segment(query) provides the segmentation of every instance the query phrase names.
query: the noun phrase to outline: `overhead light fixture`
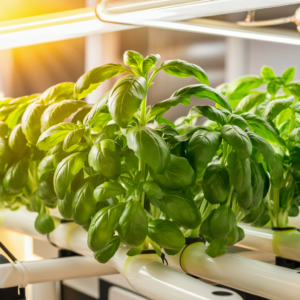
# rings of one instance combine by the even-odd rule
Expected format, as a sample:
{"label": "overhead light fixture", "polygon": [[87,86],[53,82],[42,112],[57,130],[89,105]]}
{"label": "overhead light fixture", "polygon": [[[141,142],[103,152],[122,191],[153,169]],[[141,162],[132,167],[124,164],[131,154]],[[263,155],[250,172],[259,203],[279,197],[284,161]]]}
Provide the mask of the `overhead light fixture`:
{"label": "overhead light fixture", "polygon": [[84,8],[64,12],[48,14],[39,16],[19,19],[10,21],[0,22],[0,50],[49,42],[81,37],[82,37],[94,34],[127,29],[133,26],[127,26],[100,22],[95,15],[94,8]]}
{"label": "overhead light fixture", "polygon": [[[155,11],[157,19],[153,20],[151,18],[153,11],[147,9],[139,12],[121,13],[105,13],[111,9],[107,9],[107,4],[111,0],[104,0],[103,2],[99,0],[95,9],[97,17],[103,22],[120,22],[124,24],[130,24],[138,26],[161,28],[175,30],[185,31],[216,35],[241,38],[264,41],[296,45],[300,45],[300,36],[297,32],[293,32],[289,30],[261,28],[245,28],[234,23],[218,21],[207,19],[194,19],[187,21],[176,22],[174,21],[165,21],[156,13],[160,11],[162,15],[168,13],[169,9]],[[138,2],[138,0],[126,0],[133,2]],[[225,2],[221,0],[212,2]],[[200,5],[198,0],[196,5]],[[233,2],[236,0],[228,0]],[[205,6],[202,7],[205,11]],[[174,0],[169,1],[176,2]],[[212,3],[211,1],[206,3]],[[205,5],[206,2],[202,4]]]}

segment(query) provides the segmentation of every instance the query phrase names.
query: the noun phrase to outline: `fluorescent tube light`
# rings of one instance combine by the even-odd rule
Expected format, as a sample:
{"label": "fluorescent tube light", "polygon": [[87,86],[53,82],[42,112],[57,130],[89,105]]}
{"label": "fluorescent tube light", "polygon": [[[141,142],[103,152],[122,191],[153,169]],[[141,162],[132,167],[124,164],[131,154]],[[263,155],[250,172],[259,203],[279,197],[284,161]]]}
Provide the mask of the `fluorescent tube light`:
{"label": "fluorescent tube light", "polygon": [[94,34],[133,28],[133,26],[104,23],[98,20],[95,15],[94,8],[84,8],[58,13],[43,15],[39,16],[8,21],[4,22],[0,22],[0,50],[49,42],[74,38],[82,37]]}
{"label": "fluorescent tube light", "polygon": [[[235,23],[224,22],[207,19],[194,19],[187,21],[166,21],[168,18],[166,14],[171,12],[167,9],[155,10],[155,19],[151,19],[153,16],[153,11],[149,10],[145,10],[138,12],[115,14],[107,14],[103,9],[106,2],[105,0],[96,6],[96,11],[97,17],[101,20],[109,22],[119,22],[125,24],[130,24],[138,26],[154,27],[175,30],[185,31],[223,36],[233,37],[256,40],[296,45],[300,45],[300,37],[299,33],[288,30],[263,28],[250,28],[236,25]],[[205,12],[205,5],[216,3],[224,3],[224,0],[219,0],[215,1],[203,2],[203,9]],[[232,3],[237,0],[228,0],[228,3]],[[266,5],[266,1],[261,0],[262,3]],[[178,18],[179,16],[173,17],[171,18]]]}
{"label": "fluorescent tube light", "polygon": [[296,45],[300,45],[300,34],[296,32],[289,30],[269,29],[265,28],[263,29],[251,28],[251,29],[236,25],[231,23],[212,20],[206,19],[197,19],[184,22],[172,22],[154,21],[138,22],[138,26],[146,26],[162,28],[176,30],[193,32],[223,36],[233,37],[256,40],[264,41],[287,44]]}

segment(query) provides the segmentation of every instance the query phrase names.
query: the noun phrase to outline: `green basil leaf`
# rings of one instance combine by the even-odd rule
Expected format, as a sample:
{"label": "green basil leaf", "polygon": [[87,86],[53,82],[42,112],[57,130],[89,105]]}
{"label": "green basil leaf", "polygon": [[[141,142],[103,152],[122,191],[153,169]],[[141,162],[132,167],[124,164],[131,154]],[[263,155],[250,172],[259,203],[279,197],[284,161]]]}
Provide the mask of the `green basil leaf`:
{"label": "green basil leaf", "polygon": [[72,119],[72,123],[77,124],[78,122],[83,123],[85,118],[90,112],[95,105],[89,104],[88,104],[85,106],[77,112],[75,114]]}
{"label": "green basil leaf", "polygon": [[228,116],[227,120],[227,124],[232,125],[234,125],[239,127],[243,130],[245,130],[248,126],[248,124],[244,118],[239,115],[234,114],[230,114],[232,115]]}
{"label": "green basil leaf", "polygon": [[145,192],[145,193],[149,199],[162,199],[163,197],[163,193],[161,189],[158,184],[152,181],[146,181],[145,183],[144,181],[142,188],[143,188],[143,192]]}
{"label": "green basil leaf", "polygon": [[289,93],[293,95],[298,98],[300,97],[300,82],[298,81],[293,81],[295,82],[291,82],[286,85],[287,90],[288,88]]}
{"label": "green basil leaf", "polygon": [[284,110],[288,108],[293,104],[293,100],[291,99],[279,99],[271,101],[267,106],[266,106],[264,114],[264,119],[267,121],[271,121],[279,114]]}
{"label": "green basil leaf", "polygon": [[264,80],[269,81],[276,79],[276,75],[275,75],[273,70],[268,66],[263,66],[261,70],[261,75]]}
{"label": "green basil leaf", "polygon": [[9,146],[13,152],[19,156],[20,156],[24,153],[26,149],[27,141],[25,136],[22,130],[21,124],[18,124],[17,126],[13,128],[9,137],[9,141],[8,139]]}
{"label": "green basil leaf", "polygon": [[158,220],[154,220],[148,223],[148,236],[157,244],[163,248],[165,248],[175,250],[179,250],[183,248],[185,244],[185,239],[182,232],[181,231],[178,226],[173,222],[167,220],[163,220],[159,219]]}
{"label": "green basil leaf", "polygon": [[252,89],[257,88],[263,84],[263,80],[260,78],[256,76],[252,75],[246,75],[238,78],[228,85],[226,93],[226,97],[231,100],[239,100],[245,97]]}
{"label": "green basil leaf", "polygon": [[110,114],[106,113],[100,113],[93,121],[91,125],[92,128],[94,132],[98,132],[102,130],[107,126],[108,122],[112,120],[112,118]]}
{"label": "green basil leaf", "polygon": [[267,99],[266,98],[267,94],[262,92],[254,92],[256,93],[252,93],[244,97],[238,104],[235,108],[236,111],[241,110],[246,112],[250,111],[253,107],[257,106]]}
{"label": "green basil leaf", "polygon": [[288,211],[288,216],[291,217],[297,217],[299,214],[299,208],[297,204],[293,204]]}
{"label": "green basil leaf", "polygon": [[225,96],[229,85],[228,83],[224,83],[220,85],[215,88],[215,89],[219,91]]}
{"label": "green basil leaf", "polygon": [[107,105],[109,97],[110,91],[109,91],[103,95],[93,106],[93,107],[89,113],[88,113],[84,119],[84,124],[92,124],[95,119],[103,112],[103,108]]}
{"label": "green basil leaf", "polygon": [[194,84],[196,85],[191,85],[180,89],[173,93],[172,97],[183,96],[187,98],[188,100],[192,96],[194,96],[201,99],[205,99],[206,98],[213,101],[222,107],[230,111],[231,112],[232,110],[230,105],[227,99],[223,94],[216,90],[204,84]]}
{"label": "green basil leaf", "polygon": [[269,169],[271,177],[271,182],[274,187],[279,188],[280,188],[283,178],[283,171],[284,173],[283,166],[283,159],[281,155],[277,153],[275,155],[275,159],[273,165]]}
{"label": "green basil leaf", "polygon": [[286,69],[282,75],[281,77],[283,78],[286,84],[292,81],[294,77],[295,73],[295,67],[291,67],[287,69]]}
{"label": "green basil leaf", "polygon": [[108,206],[103,208],[95,214],[90,225],[88,232],[88,245],[91,250],[95,252],[103,249],[108,243],[111,239],[115,231],[115,229],[125,208],[125,203],[120,203],[113,206]]}
{"label": "green basil leaf", "polygon": [[196,174],[186,158],[180,157],[174,156],[176,155],[171,155],[170,163],[168,168],[164,174],[157,174],[150,168],[150,173],[153,179],[160,187],[172,190],[184,190],[189,188],[193,186],[196,180]]}
{"label": "green basil leaf", "polygon": [[212,106],[206,105],[202,105],[204,106],[196,106],[191,109],[189,113],[189,114],[196,115],[201,115],[205,117],[222,125],[225,125],[226,123],[226,117],[222,111]]}
{"label": "green basil leaf", "polygon": [[226,125],[222,127],[221,134],[222,138],[234,149],[237,155],[240,160],[243,160],[247,158],[251,155],[252,151],[252,145],[250,140],[247,134],[240,128],[234,125]]}
{"label": "green basil leaf", "polygon": [[40,212],[42,204],[42,202],[37,195],[37,192],[36,191],[32,193],[30,197],[30,205],[31,211],[36,212]]}
{"label": "green basil leaf", "polygon": [[280,88],[281,88],[281,84],[274,80],[274,81],[269,82],[267,85],[267,91],[272,97],[276,97],[275,96]]}
{"label": "green basil leaf", "polygon": [[45,181],[47,178],[49,173],[55,170],[55,167],[53,161],[53,155],[49,155],[49,156],[44,157],[40,163],[38,167],[39,179],[40,182]]}
{"label": "green basil leaf", "polygon": [[8,134],[8,126],[5,122],[1,121],[0,122],[0,138],[5,138]]}
{"label": "green basil leaf", "polygon": [[36,219],[35,222],[35,228],[39,233],[43,235],[48,234],[54,230],[55,229],[55,225],[52,217],[45,213],[40,213]]}
{"label": "green basil leaf", "polygon": [[94,191],[94,197],[96,201],[96,202],[103,201],[108,200],[106,199],[110,198],[125,194],[126,192],[122,185],[116,182],[104,182],[104,183],[97,187]]}
{"label": "green basil leaf", "polygon": [[101,130],[95,138],[95,143],[97,143],[101,141],[106,139],[110,139],[114,140],[118,135],[117,132],[120,131],[120,127],[116,124],[112,124],[105,126],[103,130]]}
{"label": "green basil leaf", "polygon": [[248,130],[247,134],[252,144],[263,156],[267,164],[268,164],[271,166],[273,165],[275,158],[275,152],[270,143],[255,133],[253,132],[249,132]]}
{"label": "green basil leaf", "polygon": [[215,210],[213,216],[211,220],[210,225],[212,236],[216,239],[223,239],[227,237],[231,231],[234,226],[236,226],[236,219],[234,214],[230,207],[225,206],[227,205],[223,205],[221,206]]}
{"label": "green basil leaf", "polygon": [[239,235],[238,226],[233,226],[232,230],[231,231],[227,237],[226,247],[227,246],[232,246],[236,243],[237,243],[239,239]]}
{"label": "green basil leaf", "polygon": [[83,168],[86,157],[86,153],[77,152],[70,155],[61,161],[58,165],[55,171],[54,176],[54,181],[53,179],[55,193],[56,193],[59,199],[63,199],[65,196],[65,192],[77,173]]}
{"label": "green basil leaf", "polygon": [[212,164],[207,167],[204,174],[202,187],[203,187],[204,196],[207,201],[212,204],[218,204],[224,202],[227,198],[229,194],[230,190],[229,174],[226,167],[222,165]]}
{"label": "green basil leaf", "polygon": [[43,203],[48,203],[46,204],[52,203],[56,203],[57,196],[56,195],[54,190],[53,181],[53,174],[52,176],[48,176],[48,178],[44,181],[40,182],[37,189],[37,196],[45,202]]}
{"label": "green basil leaf", "polygon": [[123,56],[124,64],[128,66],[133,70],[135,74],[139,76],[143,76],[143,60],[144,62],[143,56],[139,53],[135,51],[126,51]]}
{"label": "green basil leaf", "polygon": [[245,223],[253,223],[258,220],[263,213],[265,209],[265,205],[264,202],[261,202],[260,206],[255,209],[251,209],[250,213],[245,216],[241,221]]}
{"label": "green basil leaf", "polygon": [[211,220],[214,214],[215,210],[216,209],[212,210],[208,217],[203,221],[201,225],[200,230],[201,235],[205,236],[207,241],[212,240],[213,238],[211,231]]}
{"label": "green basil leaf", "polygon": [[249,158],[248,158],[244,160],[240,160],[236,152],[232,151],[228,156],[228,171],[231,184],[234,186],[235,190],[239,193],[243,193],[251,184],[251,169],[250,162]]}
{"label": "green basil leaf", "polygon": [[184,194],[177,191],[170,191],[164,190],[163,192],[164,196],[162,200],[157,200],[157,204],[158,204],[161,211],[163,212],[179,225],[189,229],[193,229],[198,227],[201,223],[201,216],[195,202]]}
{"label": "green basil leaf", "polygon": [[177,59],[178,60],[170,60],[166,61],[161,64],[160,69],[161,69],[168,74],[174,76],[184,78],[192,76],[204,84],[209,85],[209,80],[204,70],[198,66],[194,64],[181,60]]}
{"label": "green basil leaf", "polygon": [[134,247],[130,248],[130,250],[125,254],[128,256],[135,256],[141,253],[143,250],[144,248],[142,243],[139,247]]}
{"label": "green basil leaf", "polygon": [[121,172],[121,160],[116,148],[116,146],[113,140],[103,140],[92,147],[89,154],[88,158],[90,166],[96,171],[105,176],[112,179],[116,179]]}
{"label": "green basil leaf", "polygon": [[62,149],[67,152],[69,152],[77,150],[79,151],[81,150],[78,150],[80,145],[82,149],[82,146],[84,145],[83,149],[87,148],[88,146],[87,144],[81,144],[80,141],[82,137],[84,134],[84,129],[80,128],[82,129],[75,129],[68,133],[64,140]]}
{"label": "green basil leaf", "polygon": [[0,108],[0,120],[3,121],[16,109],[17,109],[18,105],[13,105],[9,106],[5,106]]}
{"label": "green basil leaf", "polygon": [[6,139],[0,137],[0,174],[2,174],[3,175],[6,170],[6,166],[9,165],[12,159],[12,154],[7,141]]}
{"label": "green basil leaf", "polygon": [[239,191],[237,194],[236,199],[241,211],[247,214],[251,208],[253,196],[253,189],[251,185],[246,189],[246,190],[240,193]]}
{"label": "green basil leaf", "polygon": [[117,228],[118,233],[120,238],[123,243],[130,247],[138,247],[143,243],[146,238],[148,231],[148,219],[144,209],[141,204],[137,201],[130,201],[123,213],[119,221]]}
{"label": "green basil leaf", "polygon": [[294,142],[300,142],[300,128],[297,128],[293,129],[291,133],[289,135],[289,139]]}
{"label": "green basil leaf", "polygon": [[133,188],[135,187],[135,183],[134,180],[131,179],[131,178],[123,176],[120,176],[119,179],[121,182],[128,190]]}
{"label": "green basil leaf", "polygon": [[168,147],[166,143],[158,133],[154,130],[148,127],[134,127],[129,130],[127,135],[127,139],[128,147],[134,151],[136,156],[145,161],[156,173],[160,174],[165,173],[169,165],[170,161],[170,152]]}
{"label": "green basil leaf", "polygon": [[[25,103],[20,105],[12,112],[8,115],[5,121],[9,128],[12,129],[20,122],[20,120],[26,109],[31,103],[36,102],[32,100],[30,101],[27,102],[29,103]],[[39,99],[38,97],[37,99]]]}
{"label": "green basil leaf", "polygon": [[207,248],[206,251],[207,255],[208,255],[213,258],[226,253],[227,251],[225,246],[226,246],[227,239],[219,239],[221,240],[214,239]]}
{"label": "green basil leaf", "polygon": [[212,132],[205,130],[200,129],[194,133],[187,145],[186,152],[186,157],[193,168],[199,175],[212,160],[220,146],[221,142],[221,137],[220,133],[216,132]]}
{"label": "green basil leaf", "polygon": [[268,210],[265,209],[261,216],[253,223],[252,224],[253,227],[263,227],[267,225],[267,224],[270,220],[271,219]]}
{"label": "green basil leaf", "polygon": [[147,83],[144,77],[141,77],[133,75],[128,75],[118,80],[113,87],[110,93],[108,103],[110,113],[114,121],[122,128],[126,128],[133,115],[137,112],[141,104],[142,100],[146,97],[147,93]]}
{"label": "green basil leaf", "polygon": [[89,71],[80,77],[77,81],[74,88],[74,94],[76,98],[77,99],[81,99],[88,95],[89,94],[94,90],[103,82],[116,76],[125,72],[130,72],[129,70],[125,68],[120,64],[107,64],[100,67],[98,67]]}
{"label": "green basil leaf", "polygon": [[14,105],[16,104],[21,105],[26,103],[30,103],[32,99],[36,100],[40,98],[38,97],[42,94],[31,94],[33,95],[25,96],[24,96],[17,98],[14,99],[9,102],[9,105]]}
{"label": "green basil leaf", "polygon": [[66,220],[73,220],[72,202],[73,200],[72,195],[67,189],[65,196],[66,197],[62,200],[59,199],[58,202],[58,209],[61,216]]}
{"label": "green basil leaf", "polygon": [[256,209],[260,204],[263,199],[264,187],[264,181],[261,174],[259,167],[259,166],[252,156],[251,158],[250,156],[251,176],[251,184],[253,191],[253,196],[251,205],[251,209]]}
{"label": "green basil leaf", "polygon": [[95,215],[96,211],[96,202],[93,196],[93,193],[96,186],[97,176],[90,176],[92,177],[85,178],[79,187],[74,194],[73,198],[72,207],[72,212],[73,218],[75,222],[80,225],[88,224],[93,216]]}
{"label": "green basil leaf", "polygon": [[99,262],[103,264],[107,263],[115,254],[119,248],[120,244],[120,240],[119,236],[113,236],[105,246],[104,248],[94,253],[94,258]]}
{"label": "green basil leaf", "polygon": [[153,69],[160,58],[160,55],[158,54],[151,54],[153,55],[149,55],[144,59],[143,64],[143,73],[146,74],[152,69]]}
{"label": "green basil leaf", "polygon": [[65,138],[70,132],[79,128],[77,124],[69,123],[62,123],[53,126],[41,134],[37,142],[37,147],[41,150],[48,150],[55,147],[58,143],[62,142]]}
{"label": "green basil leaf", "polygon": [[284,149],[285,149],[286,145],[283,139],[278,136],[278,135],[271,125],[267,122],[261,118],[251,113],[247,112],[246,113],[242,113],[241,115],[247,122],[251,130],[253,131],[268,141],[275,143],[279,145]]}
{"label": "green basil leaf", "polygon": [[53,86],[47,89],[40,97],[44,104],[56,102],[67,99],[74,99],[73,90],[74,92],[74,83],[70,82],[64,82],[66,83],[61,83]]}
{"label": "green basil leaf", "polygon": [[25,136],[29,143],[33,144],[31,145],[36,145],[41,133],[41,117],[44,111],[47,107],[47,106],[37,103],[31,103],[26,109],[22,117],[22,129]]}
{"label": "green basil leaf", "polygon": [[7,171],[3,179],[3,183],[4,189],[8,192],[12,194],[16,194],[22,191],[22,190],[26,185],[28,181],[28,167],[29,167],[27,159],[22,159],[12,165]]}
{"label": "green basil leaf", "polygon": [[79,109],[84,107],[87,103],[83,101],[71,100],[65,100],[58,103],[55,103],[51,105],[44,111],[41,120],[42,127],[45,131],[46,130],[52,126],[62,122],[65,119],[75,112]]}
{"label": "green basil leaf", "polygon": [[156,118],[158,115],[158,119],[161,116],[172,107],[176,106],[179,104],[185,105],[189,105],[191,104],[189,99],[185,97],[179,96],[177,97],[173,97],[169,99],[165,100],[155,104],[151,109],[148,115],[147,116],[147,120],[151,120]]}

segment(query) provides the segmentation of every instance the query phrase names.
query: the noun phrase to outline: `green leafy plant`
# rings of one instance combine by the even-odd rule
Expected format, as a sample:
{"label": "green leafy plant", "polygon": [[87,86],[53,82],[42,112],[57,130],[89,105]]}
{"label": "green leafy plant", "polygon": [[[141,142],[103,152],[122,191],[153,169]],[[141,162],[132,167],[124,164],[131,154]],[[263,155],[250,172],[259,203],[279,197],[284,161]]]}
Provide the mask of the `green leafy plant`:
{"label": "green leafy plant", "polygon": [[[240,97],[244,97],[265,80],[257,77],[243,80],[218,90],[211,88],[206,73],[200,67],[181,60],[168,60],[156,68],[160,55],[149,55],[145,58],[135,51],[125,51],[124,58],[125,67],[120,64],[108,64],[92,70],[80,77],[76,83],[62,83],[48,89],[44,93],[0,102],[0,148],[2,183],[0,190],[1,204],[12,209],[24,204],[29,210],[38,212],[36,228],[42,235],[51,232],[55,227],[55,218],[51,217],[49,209],[58,207],[61,216],[82,226],[88,233],[88,245],[99,262],[105,263],[115,254],[121,244],[126,244],[130,248],[127,254],[132,257],[151,247],[160,255],[162,250],[171,255],[178,253],[184,246],[186,237],[197,238],[201,233],[210,244],[207,249],[207,254],[213,257],[226,252],[226,246],[233,245],[244,237],[243,231],[236,223],[243,218],[250,223],[257,221],[264,210],[270,183],[277,188],[282,179],[284,158],[273,150],[273,144],[278,145],[277,150],[285,147],[285,141],[271,122],[261,115],[246,111],[232,112],[231,106],[241,105]],[[169,98],[152,106],[147,105],[147,93],[154,83],[155,75],[161,71],[180,78],[193,76],[199,83],[178,89]],[[189,105],[192,96],[213,101],[216,107],[206,105],[193,107],[187,117],[178,118],[174,123],[163,117],[165,112],[177,105]],[[103,82],[121,74],[125,74],[94,105],[87,105],[82,99],[94,90]],[[202,126],[194,125],[200,116],[206,116],[210,122]],[[288,78],[284,85],[291,85]],[[247,82],[241,88],[241,82]],[[68,123],[65,118],[72,118]]]}
{"label": "green leafy plant", "polygon": [[[254,131],[262,136],[269,144],[268,145],[252,133],[248,134],[251,141],[257,151],[253,153],[257,160],[263,168],[267,177],[265,182],[270,182],[267,186],[265,183],[264,200],[265,205],[256,212],[261,215],[254,223],[255,226],[262,226],[269,224],[275,227],[288,227],[288,216],[293,217],[299,214],[298,202],[299,192],[298,188],[300,179],[299,174],[299,137],[298,135],[300,123],[299,107],[300,85],[300,81],[293,81],[295,73],[295,67],[288,68],[281,76],[277,76],[270,67],[264,66],[261,71],[261,77],[250,75],[241,77],[228,84],[220,86],[218,89],[228,97],[229,101],[235,109],[235,113],[242,117],[255,119],[259,116],[265,120],[258,126],[249,125]],[[253,222],[255,214],[253,210],[250,214],[243,219],[246,222]],[[266,89],[264,92],[255,90],[264,84]],[[273,134],[268,134],[262,126],[271,130]],[[256,179],[251,178],[253,182]]]}

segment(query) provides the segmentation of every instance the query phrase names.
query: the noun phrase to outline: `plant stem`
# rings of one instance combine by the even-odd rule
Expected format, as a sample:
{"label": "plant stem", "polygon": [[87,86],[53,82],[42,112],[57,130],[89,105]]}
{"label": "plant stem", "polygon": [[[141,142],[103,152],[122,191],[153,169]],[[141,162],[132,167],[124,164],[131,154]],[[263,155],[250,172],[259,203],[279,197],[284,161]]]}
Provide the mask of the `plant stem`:
{"label": "plant stem", "polygon": [[141,124],[139,125],[145,126],[146,124],[146,115],[147,101],[147,97],[145,97],[142,102],[141,109],[140,120],[141,118]]}
{"label": "plant stem", "polygon": [[293,109],[289,125],[288,135],[292,132],[295,127],[295,113],[294,109]]}
{"label": "plant stem", "polygon": [[151,84],[153,79],[154,79],[155,75],[160,71],[160,67],[159,69],[154,69],[154,70],[149,79],[147,85],[147,87],[150,87]]}
{"label": "plant stem", "polygon": [[199,232],[201,224],[198,226],[198,227],[192,230],[191,231],[190,235],[188,236],[191,238],[197,238],[199,236]]}
{"label": "plant stem", "polygon": [[233,187],[231,186],[230,192],[228,198],[227,203],[226,201],[226,206],[228,206],[229,208],[231,201],[231,199],[233,191]]}
{"label": "plant stem", "polygon": [[269,192],[266,197],[267,198],[268,206],[267,204],[268,209],[272,222],[273,226],[276,227],[277,225],[277,223],[274,217],[272,210],[272,208],[270,200],[270,192]]}
{"label": "plant stem", "polygon": [[94,144],[94,143],[90,137],[85,134],[83,136],[89,145],[90,146],[92,147]]}
{"label": "plant stem", "polygon": [[238,216],[236,221],[238,222],[244,217],[244,213],[242,212],[240,212],[239,216]]}
{"label": "plant stem", "polygon": [[273,210],[275,219],[277,220],[279,212],[280,205],[279,200],[279,188],[275,188],[274,186],[271,186],[271,192],[273,203]]}
{"label": "plant stem", "polygon": [[221,162],[222,163],[220,164],[225,166],[225,162],[227,155],[227,144],[224,140],[223,142],[224,143],[223,146],[223,153]]}

